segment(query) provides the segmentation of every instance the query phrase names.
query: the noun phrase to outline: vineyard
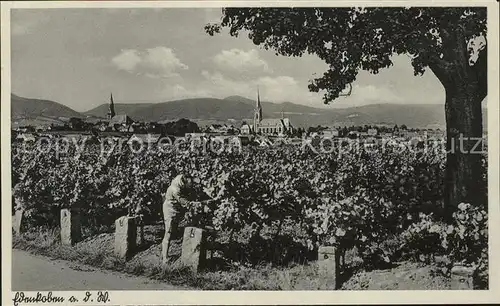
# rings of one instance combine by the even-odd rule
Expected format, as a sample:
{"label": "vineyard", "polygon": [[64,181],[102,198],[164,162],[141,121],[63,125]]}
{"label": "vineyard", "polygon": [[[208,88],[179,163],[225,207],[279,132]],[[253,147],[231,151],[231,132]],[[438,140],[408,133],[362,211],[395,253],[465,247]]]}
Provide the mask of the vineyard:
{"label": "vineyard", "polygon": [[[447,259],[442,273],[449,273],[449,263],[470,264],[482,271],[487,271],[487,208],[464,203],[460,203],[452,219],[444,222],[442,216],[445,160],[446,154],[438,150],[415,152],[401,149],[397,144],[380,148],[375,145],[369,149],[333,147],[329,153],[319,153],[306,147],[286,146],[267,148],[246,147],[239,151],[206,152],[194,149],[181,151],[161,148],[150,148],[139,153],[126,146],[112,152],[103,152],[99,144],[86,144],[84,150],[70,148],[62,154],[46,143],[46,150],[25,144],[12,144],[12,160],[13,208],[23,207],[30,227],[57,228],[60,208],[79,207],[84,213],[83,225],[87,236],[111,231],[115,220],[138,206],[142,207],[146,225],[162,222],[162,195],[177,172],[190,173],[195,179],[196,187],[187,197],[195,203],[205,199],[214,199],[210,205],[190,205],[181,225],[212,226],[218,233],[217,243],[226,260],[251,266],[264,261],[283,266],[290,262],[306,262],[313,259],[318,246],[333,246],[345,250],[356,249],[366,269],[401,260],[432,262],[437,255]],[[486,179],[486,155],[483,159]]]}

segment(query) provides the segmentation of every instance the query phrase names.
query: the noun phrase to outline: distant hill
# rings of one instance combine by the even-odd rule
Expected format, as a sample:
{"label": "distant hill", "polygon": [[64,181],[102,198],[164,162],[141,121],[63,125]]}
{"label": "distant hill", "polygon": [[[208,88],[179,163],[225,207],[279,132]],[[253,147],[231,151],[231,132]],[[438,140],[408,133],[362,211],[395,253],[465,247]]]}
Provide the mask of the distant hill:
{"label": "distant hill", "polygon": [[[261,101],[261,103],[263,110],[263,115],[267,115],[272,117],[278,115],[280,116],[282,111],[286,113],[314,114],[313,115],[324,112],[324,109],[316,108],[298,104],[295,104],[290,102],[276,103]],[[244,103],[252,106],[252,110],[256,104],[256,100],[246,98],[239,96],[231,96],[224,98],[224,100],[233,101]]]}
{"label": "distant hill", "polygon": [[48,100],[37,99],[27,98],[20,97],[14,94],[11,94],[11,117],[13,120],[30,119],[34,119],[38,117],[52,118],[65,117],[82,117],[82,114],[68,107],[56,102]]}
{"label": "distant hill", "polygon": [[[141,105],[133,104],[119,104],[115,103],[115,109],[117,114],[126,114],[135,120],[148,121],[164,121],[173,120],[181,118],[196,119],[223,120],[234,119],[238,120],[249,116],[252,117],[254,106],[240,102],[221,99],[205,98],[198,98],[196,99],[188,99],[152,104]],[[84,113],[86,115],[103,116],[107,113],[108,105],[104,104],[97,107]]]}
{"label": "distant hill", "polygon": [[[286,102],[282,103],[262,102],[263,118],[279,118],[283,110],[285,117],[290,118],[293,125],[297,127],[305,127],[321,125],[345,126],[354,125],[371,125],[375,124],[400,125],[404,124],[410,127],[431,128],[445,128],[444,105],[402,104],[377,104],[357,107],[328,109],[317,108]],[[206,98],[188,99],[157,103],[139,104],[131,104],[115,103],[116,114],[126,114],[134,120],[164,122],[184,118],[194,120],[198,122],[225,122],[237,125],[244,119],[253,118],[255,100],[248,99],[240,96],[233,96],[222,99]],[[61,117],[98,117],[105,118],[108,111],[108,105],[104,104],[83,113],[79,113],[67,107],[52,101],[33,99],[25,99],[12,94],[12,111],[14,120],[38,119],[42,117],[54,118]],[[486,119],[486,110],[483,108],[483,115]]]}
{"label": "distant hill", "polygon": [[[317,108],[286,102],[280,104],[262,101],[263,118],[280,118],[282,110],[285,117],[290,118],[295,127],[304,127],[322,125],[345,125],[396,124],[400,125],[405,124],[410,127],[444,126],[444,107],[440,105],[414,105],[380,104],[357,107],[337,109],[327,109]],[[187,99],[153,104],[115,104],[116,114],[126,114],[135,120],[161,122],[183,118],[202,120],[214,120],[218,121],[239,120],[253,118],[255,100],[237,96],[233,96],[222,99],[206,98]],[[105,116],[108,110],[108,105],[104,104],[82,114],[101,117]]]}
{"label": "distant hill", "polygon": [[[115,103],[115,110],[116,114],[130,114],[135,112],[142,107],[146,108],[154,104],[152,103],[129,103],[131,104],[125,103]],[[97,117],[106,118],[109,108],[109,104],[106,103],[99,106],[88,111],[82,113],[83,115],[88,116],[92,116]]]}

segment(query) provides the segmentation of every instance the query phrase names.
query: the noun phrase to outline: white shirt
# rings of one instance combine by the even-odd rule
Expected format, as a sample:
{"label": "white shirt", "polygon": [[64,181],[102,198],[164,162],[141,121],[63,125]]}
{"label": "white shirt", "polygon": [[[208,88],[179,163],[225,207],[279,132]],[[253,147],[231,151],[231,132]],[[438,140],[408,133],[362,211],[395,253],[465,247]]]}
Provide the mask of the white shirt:
{"label": "white shirt", "polygon": [[185,184],[183,175],[179,173],[172,181],[166,192],[165,196],[165,200],[163,205],[163,209],[164,213],[176,213],[182,208],[181,203],[185,199],[182,199],[180,195],[181,191]]}

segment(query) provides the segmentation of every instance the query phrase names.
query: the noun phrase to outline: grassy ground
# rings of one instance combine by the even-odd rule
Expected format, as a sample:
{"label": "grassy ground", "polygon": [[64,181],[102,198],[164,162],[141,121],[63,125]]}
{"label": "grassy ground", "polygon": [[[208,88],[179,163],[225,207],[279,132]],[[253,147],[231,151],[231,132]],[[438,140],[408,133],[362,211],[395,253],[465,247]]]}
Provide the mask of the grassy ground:
{"label": "grassy ground", "polygon": [[[61,245],[58,230],[46,231],[34,231],[13,237],[13,247],[55,259],[63,259],[85,264],[104,269],[139,275],[168,282],[169,284],[207,290],[328,290],[335,289],[334,279],[330,275],[319,274],[317,263],[294,264],[278,267],[267,264],[259,264],[252,266],[246,266],[236,263],[217,263],[217,257],[213,262],[212,269],[196,274],[192,273],[189,269],[177,266],[173,264],[165,266],[160,265],[160,256],[161,248],[158,242],[158,236],[152,231],[146,231],[146,239],[151,243],[145,246],[129,261],[123,262],[113,256],[114,235],[107,233],[88,238],[72,247]],[[366,272],[350,265],[344,277],[345,281],[341,289],[350,290],[373,289],[371,290],[417,289],[424,290],[449,288],[449,279],[435,275],[433,267],[410,263],[401,263],[389,269]],[[180,241],[174,241],[170,255],[173,260],[180,255]],[[155,237],[156,241],[150,238]]]}

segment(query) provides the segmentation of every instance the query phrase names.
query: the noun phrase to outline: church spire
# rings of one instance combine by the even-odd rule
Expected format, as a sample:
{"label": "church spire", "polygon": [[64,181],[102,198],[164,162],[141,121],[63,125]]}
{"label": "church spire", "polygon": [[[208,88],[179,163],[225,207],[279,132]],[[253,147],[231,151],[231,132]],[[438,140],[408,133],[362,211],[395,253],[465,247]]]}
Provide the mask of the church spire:
{"label": "church spire", "polygon": [[110,119],[114,117],[115,115],[114,102],[112,93],[111,92],[110,98],[110,102],[108,115],[108,119]]}
{"label": "church spire", "polygon": [[256,107],[254,111],[254,132],[257,133],[258,131],[258,124],[259,126],[261,119],[262,121],[262,108],[260,100],[260,92],[258,87],[257,90],[257,96]]}
{"label": "church spire", "polygon": [[261,108],[260,93],[259,88],[257,88],[257,98],[256,105],[256,109],[260,109],[261,111],[262,106]]}

